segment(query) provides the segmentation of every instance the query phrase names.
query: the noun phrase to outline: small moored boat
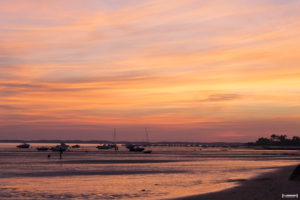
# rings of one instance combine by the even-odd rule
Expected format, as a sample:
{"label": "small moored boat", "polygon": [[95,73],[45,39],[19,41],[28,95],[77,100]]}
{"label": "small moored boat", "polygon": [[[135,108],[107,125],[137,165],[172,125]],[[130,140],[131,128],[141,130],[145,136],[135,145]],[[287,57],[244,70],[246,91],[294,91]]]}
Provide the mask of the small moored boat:
{"label": "small moored boat", "polygon": [[66,143],[61,143],[61,144],[51,148],[52,151],[66,151],[68,149],[69,145],[64,144]]}
{"label": "small moored boat", "polygon": [[100,145],[95,148],[98,148],[99,150],[104,149],[112,149],[116,147],[116,145],[114,144],[102,144],[104,145]]}
{"label": "small moored boat", "polygon": [[29,148],[30,146],[30,144],[24,143],[22,144],[21,144],[15,147],[20,148]]}
{"label": "small moored boat", "polygon": [[152,150],[147,150],[142,153],[148,154],[152,153]]}
{"label": "small moored boat", "polygon": [[126,148],[130,149],[129,150],[129,151],[140,152],[144,151],[144,148],[141,147],[137,145],[128,144],[130,145],[126,145]]}
{"label": "small moored boat", "polygon": [[49,147],[41,146],[43,147],[37,147],[36,149],[39,151],[45,151],[49,150]]}
{"label": "small moored boat", "polygon": [[72,148],[80,148],[80,145],[76,144],[77,145],[73,145]]}

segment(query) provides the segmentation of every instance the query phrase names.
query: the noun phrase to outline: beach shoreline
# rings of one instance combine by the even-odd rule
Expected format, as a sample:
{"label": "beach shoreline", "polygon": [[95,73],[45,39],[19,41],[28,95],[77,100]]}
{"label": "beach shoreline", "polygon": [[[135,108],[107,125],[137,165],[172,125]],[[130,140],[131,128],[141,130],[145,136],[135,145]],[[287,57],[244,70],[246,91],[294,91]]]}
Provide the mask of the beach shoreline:
{"label": "beach shoreline", "polygon": [[292,165],[290,166],[286,166],[274,171],[262,174],[257,176],[253,178],[242,182],[242,183],[235,187],[215,192],[197,195],[182,197],[174,198],[171,200],[233,200],[237,199],[250,200],[275,200],[284,199],[281,194],[298,194],[300,197],[300,181],[290,181],[289,178],[293,171],[298,165]]}
{"label": "beach shoreline", "polygon": [[[199,195],[206,193],[214,194],[222,190],[229,189],[248,182],[254,177],[264,173],[274,171],[286,166],[292,166],[286,177],[290,176],[293,166],[299,164],[300,152],[274,151],[254,151],[246,149],[237,149],[225,151],[221,148],[207,148],[200,151],[195,151],[195,147],[182,148],[172,147],[152,147],[154,154],[147,154],[130,152],[124,147],[120,147],[119,152],[111,151],[96,151],[95,145],[83,144],[80,149],[66,151],[60,160],[59,153],[50,151],[42,152],[36,150],[37,144],[27,151],[14,147],[18,144],[10,144],[0,148],[0,155],[1,159],[0,166],[1,172],[0,199],[83,199],[122,199],[127,200],[132,199],[149,200],[182,198],[187,199],[199,199]],[[219,198],[212,197],[211,199],[226,199],[219,194]],[[228,199],[245,199],[236,197],[227,197]],[[264,178],[261,182],[268,182]]]}

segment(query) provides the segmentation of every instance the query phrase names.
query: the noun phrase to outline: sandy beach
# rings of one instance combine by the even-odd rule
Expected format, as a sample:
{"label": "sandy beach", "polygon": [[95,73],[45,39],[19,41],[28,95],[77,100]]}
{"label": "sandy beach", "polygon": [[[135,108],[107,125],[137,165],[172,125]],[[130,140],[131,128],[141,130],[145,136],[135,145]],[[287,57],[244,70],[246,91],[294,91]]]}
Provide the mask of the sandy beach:
{"label": "sandy beach", "polygon": [[[129,152],[124,146],[120,146],[118,152],[113,151],[99,151],[94,144],[81,144],[81,149],[71,149],[63,154],[61,160],[58,152],[46,151],[40,152],[35,149],[39,146],[53,146],[57,144],[32,144],[32,148],[24,150],[15,148],[17,144],[0,144],[0,199],[37,199],[41,200],[64,199],[94,199],[109,200],[113,199],[124,200],[151,200],[180,198],[185,199],[247,199],[240,196],[239,192],[252,199],[254,192],[268,190],[284,185],[288,189],[292,189],[295,183],[288,184],[282,182],[287,182],[293,168],[300,163],[300,152],[293,150],[256,150],[245,148],[230,149],[226,151],[222,148],[203,148],[200,152],[199,147],[170,147],[152,146],[153,154],[147,154],[136,152]],[[249,179],[274,171],[282,168],[288,171],[276,172],[281,176],[269,177],[257,178],[256,183]],[[282,188],[277,194],[268,194],[262,193],[257,199],[275,199],[273,197],[282,193],[295,192]],[[230,189],[237,192],[234,197],[229,193],[223,191],[237,186],[242,183],[241,189]],[[244,192],[245,189],[251,191],[248,193]],[[271,188],[264,187],[266,185],[271,186]],[[274,179],[275,183],[269,183]],[[271,197],[264,198],[268,195]]]}
{"label": "sandy beach", "polygon": [[218,192],[211,193],[199,195],[191,196],[180,198],[176,198],[176,200],[236,200],[240,199],[245,200],[276,200],[283,199],[281,194],[296,194],[300,195],[300,181],[292,181],[288,180],[293,171],[297,167],[294,165],[292,166],[284,167],[280,169],[273,172],[268,173],[261,175],[249,180],[242,181],[240,185],[236,187]]}

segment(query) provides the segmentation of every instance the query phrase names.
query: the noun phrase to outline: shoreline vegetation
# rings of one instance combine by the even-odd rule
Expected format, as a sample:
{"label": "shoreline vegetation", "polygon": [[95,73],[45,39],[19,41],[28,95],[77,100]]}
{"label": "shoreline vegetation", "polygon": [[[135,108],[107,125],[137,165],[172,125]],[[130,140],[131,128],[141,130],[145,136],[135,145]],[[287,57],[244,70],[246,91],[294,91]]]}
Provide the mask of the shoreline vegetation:
{"label": "shoreline vegetation", "polygon": [[288,135],[279,135],[273,134],[268,138],[262,137],[258,138],[256,142],[248,142],[247,145],[249,148],[260,149],[280,150],[300,150],[300,137],[296,136],[294,136],[290,139],[286,136]]}
{"label": "shoreline vegetation", "polygon": [[300,146],[300,137],[296,136],[294,136],[290,139],[286,136],[288,135],[279,135],[273,134],[269,137],[271,138],[263,138],[265,137],[258,138],[256,142],[254,143],[250,142],[246,144],[248,144],[248,146],[255,145],[264,145],[281,146]]}
{"label": "shoreline vegetation", "polygon": [[248,180],[243,181],[238,186],[228,189],[215,192],[197,195],[189,196],[185,197],[173,198],[173,200],[231,200],[235,199],[252,200],[276,200],[282,199],[282,195],[296,195],[300,196],[300,180],[289,180],[290,177],[297,165],[290,166],[286,166],[274,171],[263,174]]}

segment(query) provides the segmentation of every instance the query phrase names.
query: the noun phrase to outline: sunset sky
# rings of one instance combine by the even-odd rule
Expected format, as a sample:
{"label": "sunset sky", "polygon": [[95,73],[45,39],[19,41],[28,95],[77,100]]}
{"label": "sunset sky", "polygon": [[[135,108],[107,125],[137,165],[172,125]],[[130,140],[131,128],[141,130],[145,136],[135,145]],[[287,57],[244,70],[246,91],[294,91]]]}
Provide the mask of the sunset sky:
{"label": "sunset sky", "polygon": [[215,0],[211,1],[193,0],[111,0],[107,1],[89,0],[42,1],[38,0],[1,0],[0,5],[0,139],[112,139],[113,128],[117,129],[117,140],[145,141],[144,127],[148,128],[151,141],[197,141],[201,142],[224,141],[246,142],[253,141],[258,137],[284,133],[289,136],[300,135],[300,0],[242,0],[227,1]]}

